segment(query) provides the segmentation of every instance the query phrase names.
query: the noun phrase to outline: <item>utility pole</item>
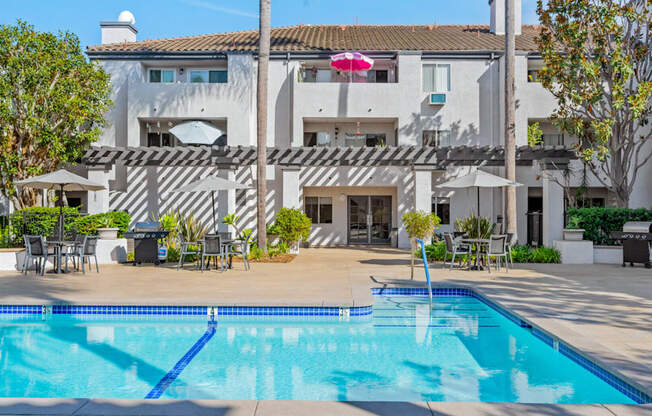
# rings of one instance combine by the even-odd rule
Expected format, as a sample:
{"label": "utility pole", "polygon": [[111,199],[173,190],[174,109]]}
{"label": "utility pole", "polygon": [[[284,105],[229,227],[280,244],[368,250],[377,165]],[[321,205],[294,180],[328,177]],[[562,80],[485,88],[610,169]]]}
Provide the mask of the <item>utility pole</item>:
{"label": "utility pole", "polygon": [[[505,160],[505,168],[506,178],[511,181],[515,181],[516,177],[516,170],[515,153],[516,149],[515,126],[515,83],[514,79],[515,65],[515,0],[505,0],[505,91],[504,95],[505,101],[505,150],[504,154]],[[505,198],[505,211],[506,233],[517,233],[516,202],[516,192],[515,187],[506,187]]]}
{"label": "utility pole", "polygon": [[268,99],[268,79],[270,48],[270,30],[271,23],[270,18],[271,0],[260,0],[259,13],[259,46],[258,61],[257,84],[257,239],[258,247],[267,253],[266,216],[266,197],[267,193],[266,178],[267,129]]}

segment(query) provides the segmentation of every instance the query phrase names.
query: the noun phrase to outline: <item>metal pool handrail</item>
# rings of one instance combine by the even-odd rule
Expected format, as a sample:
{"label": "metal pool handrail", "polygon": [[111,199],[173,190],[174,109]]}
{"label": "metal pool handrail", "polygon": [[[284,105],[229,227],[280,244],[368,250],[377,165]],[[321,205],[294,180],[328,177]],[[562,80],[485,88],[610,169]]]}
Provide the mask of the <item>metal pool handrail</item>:
{"label": "metal pool handrail", "polygon": [[424,242],[421,240],[417,238],[414,239],[420,244],[421,249],[422,257],[424,264],[425,273],[428,287],[428,292],[430,309],[432,309],[433,305],[432,296],[432,290],[430,277],[428,263],[425,248]]}

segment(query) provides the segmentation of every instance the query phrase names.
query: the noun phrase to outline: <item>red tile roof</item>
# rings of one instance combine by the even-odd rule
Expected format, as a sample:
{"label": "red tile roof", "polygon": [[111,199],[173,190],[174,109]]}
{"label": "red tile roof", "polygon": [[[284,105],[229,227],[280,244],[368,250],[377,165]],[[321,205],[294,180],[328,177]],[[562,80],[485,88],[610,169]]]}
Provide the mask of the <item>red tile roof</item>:
{"label": "red tile roof", "polygon": [[[488,25],[300,25],[285,27],[273,28],[271,32],[271,51],[280,52],[305,51],[309,52],[358,50],[363,51],[394,51],[405,50],[428,51],[498,51],[504,49],[504,37],[490,33]],[[208,52],[257,51],[258,30],[245,31],[143,41],[92,46],[88,47],[88,52]],[[516,50],[537,51],[535,39],[539,32],[538,26],[523,26],[521,35],[516,38]]]}

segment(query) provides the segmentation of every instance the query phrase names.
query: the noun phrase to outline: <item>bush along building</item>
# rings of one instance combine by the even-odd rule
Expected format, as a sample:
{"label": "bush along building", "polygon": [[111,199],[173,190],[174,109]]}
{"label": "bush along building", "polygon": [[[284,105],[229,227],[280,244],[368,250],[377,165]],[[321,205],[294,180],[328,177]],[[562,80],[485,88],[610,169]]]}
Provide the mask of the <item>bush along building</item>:
{"label": "bush along building", "polygon": [[[300,25],[272,29],[268,105],[267,215],[269,222],[282,207],[302,208],[314,222],[308,243],[317,246],[396,243],[402,248],[410,245],[401,221],[403,213],[414,210],[434,212],[443,220],[439,232],[453,229],[456,220],[476,211],[476,191],[441,189],[436,185],[480,168],[494,174],[503,175],[504,112],[503,103],[504,0],[490,1],[490,25]],[[87,48],[88,58],[101,64],[112,77],[114,107],[107,115],[109,126],[84,159],[90,180],[107,185],[107,191],[90,192],[82,198],[90,213],[126,209],[134,222],[178,208],[210,222],[211,195],[170,193],[172,189],[210,174],[250,185],[250,189],[220,191],[216,199],[219,218],[236,212],[244,228],[255,228],[257,30],[155,40],[139,41],[132,16],[123,13],[117,22],[101,22],[102,44]],[[520,24],[520,4],[517,0],[516,89],[517,181],[524,185],[517,189],[518,242],[550,245],[562,236],[566,196],[581,186],[585,200],[594,205],[609,205],[610,195],[594,177],[578,174],[564,175],[564,169],[580,166],[569,147],[577,140],[559,132],[549,120],[557,102],[535,79],[542,65],[535,40],[539,28]],[[174,128],[191,120],[224,133],[210,146],[186,146],[174,134]],[[347,51],[358,51],[374,60],[372,69],[351,75],[330,68],[330,56]],[[480,214],[500,223],[504,205],[502,190],[480,189]],[[630,200],[632,206],[651,206],[652,196],[642,181]],[[528,148],[528,126],[538,123],[542,145]]]}

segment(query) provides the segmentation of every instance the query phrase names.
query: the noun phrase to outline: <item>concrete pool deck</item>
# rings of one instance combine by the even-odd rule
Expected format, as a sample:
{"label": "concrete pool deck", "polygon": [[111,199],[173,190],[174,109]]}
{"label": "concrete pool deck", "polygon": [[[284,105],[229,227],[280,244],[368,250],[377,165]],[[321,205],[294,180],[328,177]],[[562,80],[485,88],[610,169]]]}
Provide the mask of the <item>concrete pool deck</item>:
{"label": "concrete pool deck", "polygon": [[[133,266],[101,266],[99,273],[36,276],[32,273],[26,276],[11,272],[0,272],[0,304],[70,304],[211,305],[287,305],[364,306],[372,303],[370,288],[388,286],[425,286],[423,266],[415,268],[415,279],[410,281],[407,251],[385,248],[343,249],[304,249],[294,262],[283,264],[253,264],[251,272],[245,272],[239,263],[234,264],[235,269],[222,273],[215,271],[201,273],[187,266],[186,270],[178,272],[173,267]],[[489,273],[446,269],[435,263],[431,268],[432,281],[442,285],[469,286],[622,374],[627,379],[648,392],[652,391],[652,273],[649,269],[602,265],[518,265],[514,270]],[[379,409],[363,413],[363,407],[339,403],[319,402],[315,405],[332,407],[310,410],[309,402],[255,402],[257,412],[285,404],[286,409],[277,408],[278,412],[257,414],[334,414],[399,414],[398,412],[382,413]],[[522,414],[514,404],[456,403],[430,403],[415,412],[428,409],[429,414]],[[564,414],[652,414],[650,406],[622,407],[549,406],[539,414],[551,415]],[[250,414],[238,406],[227,413],[213,412],[210,414]],[[13,407],[0,401],[0,414]],[[128,410],[131,405],[125,404],[110,411]],[[88,404],[74,410],[83,413]],[[137,414],[156,414],[132,409]],[[174,414],[159,408],[159,413]],[[29,399],[6,399],[25,402]],[[186,409],[183,414],[195,413]]]}

